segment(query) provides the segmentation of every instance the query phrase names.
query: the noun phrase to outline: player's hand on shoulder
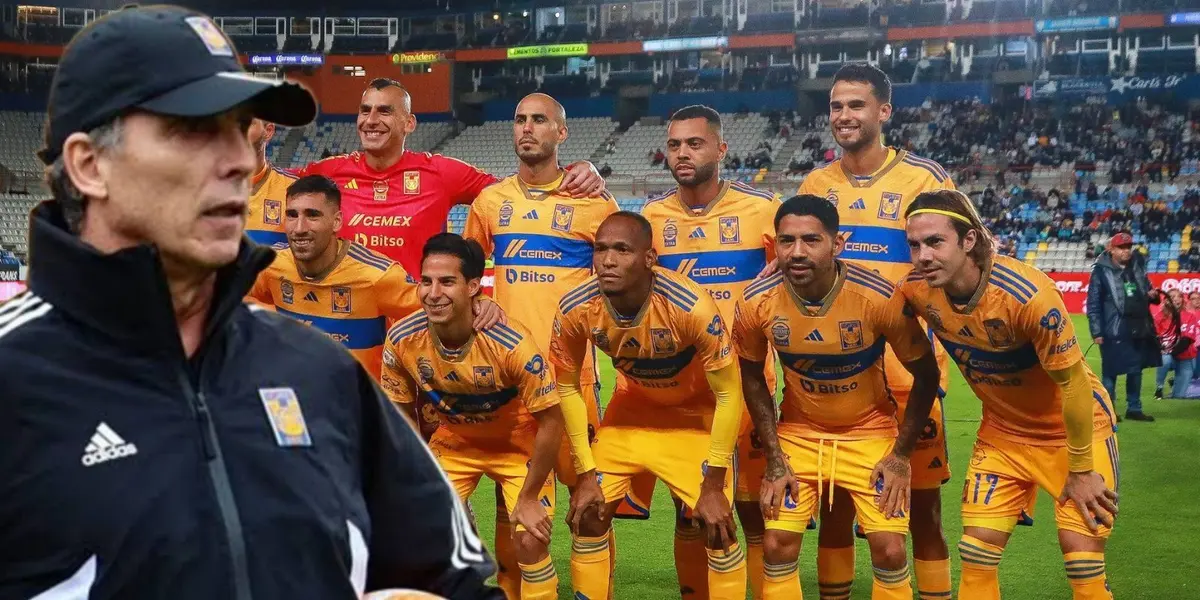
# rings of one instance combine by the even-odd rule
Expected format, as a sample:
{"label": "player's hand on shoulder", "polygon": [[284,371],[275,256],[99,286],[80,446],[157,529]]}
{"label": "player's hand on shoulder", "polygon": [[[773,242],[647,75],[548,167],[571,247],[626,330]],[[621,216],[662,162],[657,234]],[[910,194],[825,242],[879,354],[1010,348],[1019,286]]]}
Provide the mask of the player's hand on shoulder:
{"label": "player's hand on shoulder", "polygon": [[605,181],[593,164],[588,161],[578,161],[567,166],[565,175],[557,190],[574,198],[583,198],[599,196],[601,192],[605,190]]}
{"label": "player's hand on shoulder", "polygon": [[878,492],[877,505],[886,518],[900,518],[910,510],[911,498],[911,467],[909,459],[899,456],[894,453],[890,453],[875,465],[870,480],[876,487]]}
{"label": "player's hand on shoulder", "polygon": [[507,319],[506,314],[499,304],[490,298],[481,296],[474,301],[473,307],[475,316],[473,322],[473,328],[478,331],[488,330],[498,324],[503,325],[507,325]]}
{"label": "player's hand on shoulder", "polygon": [[1083,515],[1085,522],[1093,532],[1098,532],[1098,523],[1111,527],[1118,512],[1118,494],[1109,488],[1100,474],[1094,471],[1070,473],[1058,501],[1061,506],[1073,501]]}

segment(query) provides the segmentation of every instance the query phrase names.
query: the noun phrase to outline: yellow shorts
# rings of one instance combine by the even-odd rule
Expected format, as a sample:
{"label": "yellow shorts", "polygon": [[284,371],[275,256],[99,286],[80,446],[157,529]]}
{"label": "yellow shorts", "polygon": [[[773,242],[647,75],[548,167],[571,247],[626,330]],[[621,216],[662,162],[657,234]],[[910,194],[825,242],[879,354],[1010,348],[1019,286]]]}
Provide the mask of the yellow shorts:
{"label": "yellow shorts", "polygon": [[[485,446],[474,445],[457,436],[450,434],[444,429],[439,429],[430,440],[429,447],[448,478],[456,493],[465,503],[475,490],[481,477],[486,476],[496,482],[500,488],[507,508],[511,511],[525,482],[533,445],[532,437],[526,440],[515,440],[507,444],[492,442]],[[550,510],[544,497],[541,502]]]}
{"label": "yellow shorts", "polygon": [[[688,508],[694,508],[699,495],[703,478],[706,471],[710,437],[710,432],[690,429],[648,429],[635,427],[606,425],[599,429],[593,450],[602,489],[607,502],[623,500],[632,488],[633,479],[638,475],[649,474],[663,481],[674,496],[679,497]],[[728,499],[732,503],[732,470],[728,470],[724,488]]]}
{"label": "yellow shorts", "polygon": [[[950,480],[951,475],[949,463],[942,401],[939,397],[934,403],[927,422],[912,454],[910,462],[912,470],[912,488],[920,490],[927,489],[936,489]],[[892,394],[897,404],[897,418],[902,422],[910,390],[894,390]]]}
{"label": "yellow shorts", "polygon": [[[1059,496],[1068,474],[1066,446],[1034,446],[1001,439],[979,439],[976,443],[971,461],[967,471],[962,500],[963,525],[1011,532],[1023,513],[1036,499],[1038,488],[1044,489],[1055,498]],[[1094,468],[1114,491],[1118,490],[1120,469],[1117,439],[1111,435],[1098,435],[1093,440]],[[1090,537],[1108,538],[1111,528],[1100,525],[1099,534],[1093,534],[1084,521],[1083,515],[1073,503],[1063,506],[1055,502],[1055,518],[1058,528]]]}
{"label": "yellow shorts", "polygon": [[766,466],[766,460],[761,441],[755,429],[751,427],[747,434],[740,437],[737,443],[736,483],[735,502],[756,502],[760,499],[761,482]]}
{"label": "yellow shorts", "polygon": [[881,491],[882,481],[869,481],[875,465],[891,451],[894,444],[894,438],[881,438],[857,440],[822,440],[779,432],[780,444],[800,485],[797,503],[786,497],[777,520],[766,520],[766,528],[802,534],[807,528],[811,519],[817,515],[822,493],[832,498],[828,488],[835,485],[847,491],[852,499],[857,513],[858,522],[866,533],[889,532],[908,534],[909,516],[888,519],[877,506],[877,495]]}

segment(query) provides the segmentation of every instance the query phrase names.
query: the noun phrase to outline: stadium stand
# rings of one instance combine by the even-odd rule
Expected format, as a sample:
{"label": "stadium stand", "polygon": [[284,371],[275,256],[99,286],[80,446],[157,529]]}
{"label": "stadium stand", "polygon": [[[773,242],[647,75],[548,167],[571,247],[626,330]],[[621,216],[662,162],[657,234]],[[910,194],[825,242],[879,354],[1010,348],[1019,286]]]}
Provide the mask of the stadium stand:
{"label": "stadium stand", "polygon": [[0,163],[12,171],[40,172],[42,165],[35,154],[42,144],[42,132],[45,119],[45,112],[1,111],[0,116]]}
{"label": "stadium stand", "polygon": [[[512,121],[489,121],[479,126],[466,128],[441,149],[442,153],[475,165],[491,173],[502,176],[512,173],[517,166],[513,146]],[[568,139],[560,148],[560,162],[566,164],[580,160],[590,160],[617,128],[616,122],[606,118],[568,118]]]}
{"label": "stadium stand", "polygon": [[[348,153],[358,148],[359,142],[356,123],[347,121],[323,121],[306,126],[302,131],[303,141],[299,142],[292,157],[269,156],[273,163],[283,167],[299,167],[321,159],[329,155]],[[419,122],[417,127],[406,141],[406,148],[419,152],[431,151],[446,139],[454,131],[450,122]],[[277,133],[271,146],[282,146],[285,134]]]}

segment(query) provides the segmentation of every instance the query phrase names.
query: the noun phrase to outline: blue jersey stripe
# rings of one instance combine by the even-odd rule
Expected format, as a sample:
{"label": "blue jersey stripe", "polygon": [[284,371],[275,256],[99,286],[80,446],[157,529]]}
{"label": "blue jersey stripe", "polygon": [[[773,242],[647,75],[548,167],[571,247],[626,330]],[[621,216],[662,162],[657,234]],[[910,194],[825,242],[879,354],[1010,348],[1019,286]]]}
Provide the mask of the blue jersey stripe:
{"label": "blue jersey stripe", "polygon": [[560,301],[560,305],[564,303],[568,303],[588,294],[590,292],[598,288],[598,280],[589,280],[589,281],[567,292]]}
{"label": "blue jersey stripe", "polygon": [[908,153],[907,157],[912,159],[916,162],[926,164],[935,169],[941,174],[943,178],[949,178],[948,174],[942,166],[934,160],[925,157],[910,153]]}
{"label": "blue jersey stripe", "polygon": [[1030,298],[1024,291],[1017,287],[1009,280],[1005,279],[998,273],[993,273],[988,281],[1011,295],[1022,304],[1027,303]]}
{"label": "blue jersey stripe", "polygon": [[684,286],[665,277],[655,277],[655,283],[672,290],[684,299],[692,301],[698,300],[699,296]]}
{"label": "blue jersey stripe", "polygon": [[748,285],[744,293],[744,298],[748,300],[763,292],[773,288],[783,281],[783,276],[781,272],[777,272],[766,278]]}
{"label": "blue jersey stripe", "polygon": [[390,266],[388,260],[373,254],[364,248],[356,244],[352,244],[348,252],[348,256],[366,265],[385,272]]}
{"label": "blue jersey stripe", "polygon": [[244,232],[252,241],[260,245],[273,246],[281,243],[287,246],[287,238],[285,232],[280,232],[264,230],[254,230],[248,229]]}
{"label": "blue jersey stripe", "polygon": [[891,289],[885,288],[876,283],[863,279],[854,274],[846,274],[846,281],[855,283],[880,294],[886,298],[890,298],[892,294]]}
{"label": "blue jersey stripe", "polygon": [[694,301],[689,300],[680,296],[680,294],[672,288],[666,287],[656,282],[652,288],[654,291],[666,297],[685,309],[689,311],[694,307]]}
{"label": "blue jersey stripe", "polygon": [[772,201],[775,197],[773,193],[756,189],[742,182],[733,182],[730,187],[738,192]]}
{"label": "blue jersey stripe", "polygon": [[485,330],[482,333],[489,338],[494,340],[499,343],[508,350],[515,350],[517,342],[506,334],[493,327],[493,328]]}
{"label": "blue jersey stripe", "polygon": [[494,261],[496,266],[505,267],[520,266],[533,267],[593,268],[593,246],[588,241],[540,234],[500,234],[495,237]]}
{"label": "blue jersey stripe", "polygon": [[950,355],[957,364],[966,368],[968,372],[972,371],[984,374],[1016,374],[1039,365],[1040,361],[1036,352],[1030,343],[1011,350],[985,350],[970,346],[949,341],[943,338],[939,337]]}
{"label": "blue jersey stripe", "polygon": [[[494,392],[472,394],[456,393],[435,389],[429,389],[429,395],[434,401],[435,408],[440,412],[451,415],[470,414],[490,414],[499,410],[518,396],[518,389],[514,387],[502,389]],[[446,401],[451,398],[453,402]]]}
{"label": "blue jersey stripe", "polygon": [[399,343],[399,341],[427,329],[428,322],[424,313],[419,313],[417,318],[410,318],[393,326],[388,334],[388,339],[394,344]]}
{"label": "blue jersey stripe", "polygon": [[843,225],[840,228],[846,240],[843,250],[839,257],[846,260],[862,260],[895,263],[911,263],[911,254],[908,248],[906,234],[903,228],[892,228],[875,226]]}
{"label": "blue jersey stripe", "polygon": [[513,340],[514,344],[519,342],[524,338],[520,333],[506,325],[502,324],[496,324],[493,329],[507,337]]}
{"label": "blue jersey stripe", "polygon": [[661,287],[655,286],[652,291],[662,296],[672,303],[686,312],[690,312],[694,305],[686,304],[678,299],[677,297],[662,289]]}
{"label": "blue jersey stripe", "polygon": [[336,336],[347,348],[354,350],[363,350],[378,347],[383,344],[386,323],[384,317],[364,318],[348,318],[342,319],[316,316],[299,313],[276,307],[277,312],[286,316],[308,323],[332,336]]}
{"label": "blue jersey stripe", "polygon": [[993,264],[993,272],[998,271],[1003,273],[1019,287],[1026,291],[1030,297],[1037,294],[1037,287],[1027,279],[1012,269],[1000,264]]}
{"label": "blue jersey stripe", "polygon": [[[681,273],[700,285],[713,285],[752,281],[766,264],[766,249],[759,249],[703,251],[673,254],[659,254],[659,266]],[[687,272],[681,272],[679,267],[688,262]]]}
{"label": "blue jersey stripe", "polygon": [[891,288],[895,286],[894,282],[890,281],[878,273],[855,264],[848,264],[848,273],[856,275],[864,279],[872,281],[886,288]]}
{"label": "blue jersey stripe", "polygon": [[599,296],[601,292],[598,286],[589,288],[591,289],[584,295],[574,299],[569,302],[565,301],[560,304],[560,312],[565,315],[575,308]]}
{"label": "blue jersey stripe", "polygon": [[886,343],[885,338],[880,337],[870,346],[857,352],[842,354],[792,354],[777,349],[777,353],[785,367],[810,379],[822,381],[829,381],[847,379],[860,374],[879,362],[882,358]]}

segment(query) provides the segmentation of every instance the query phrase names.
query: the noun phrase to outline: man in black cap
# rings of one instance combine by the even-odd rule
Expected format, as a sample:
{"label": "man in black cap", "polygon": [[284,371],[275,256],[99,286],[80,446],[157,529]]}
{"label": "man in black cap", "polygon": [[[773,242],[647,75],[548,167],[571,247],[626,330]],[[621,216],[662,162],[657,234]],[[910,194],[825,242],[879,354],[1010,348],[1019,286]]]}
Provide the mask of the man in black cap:
{"label": "man in black cap", "polygon": [[241,300],[274,253],[242,235],[255,156],[246,133],[252,117],[295,127],[311,122],[317,109],[310,93],[296,85],[253,78],[243,72],[230,41],[207,17],[178,7],[157,6],[116,11],[81,30],[64,51],[51,91],[43,157],[54,199],[37,206],[30,220],[30,290],[0,307],[0,441],[0,598],[357,599],[367,592],[396,588],[421,589],[451,598],[503,598],[483,581],[495,571],[462,506],[427,450],[354,359],[326,336],[291,319],[248,308]]}

